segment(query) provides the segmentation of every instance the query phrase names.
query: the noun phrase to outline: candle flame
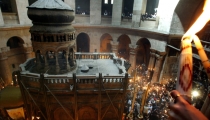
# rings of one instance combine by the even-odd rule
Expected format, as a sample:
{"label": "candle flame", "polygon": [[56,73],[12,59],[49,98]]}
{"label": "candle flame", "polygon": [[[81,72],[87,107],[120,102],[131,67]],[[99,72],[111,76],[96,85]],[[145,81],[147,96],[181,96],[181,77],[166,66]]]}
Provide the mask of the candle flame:
{"label": "candle flame", "polygon": [[191,35],[194,35],[204,27],[206,23],[210,20],[210,16],[208,12],[210,11],[210,0],[205,0],[205,5],[204,3],[203,11],[199,17],[195,22],[185,34],[184,33],[183,39],[186,37],[191,37]]}

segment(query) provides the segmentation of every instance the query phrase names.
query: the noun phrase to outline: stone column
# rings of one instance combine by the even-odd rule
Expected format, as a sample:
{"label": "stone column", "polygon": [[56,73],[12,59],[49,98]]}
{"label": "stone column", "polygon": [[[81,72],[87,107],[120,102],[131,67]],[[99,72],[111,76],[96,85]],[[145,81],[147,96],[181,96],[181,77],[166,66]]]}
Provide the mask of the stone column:
{"label": "stone column", "polygon": [[152,74],[154,74],[155,64],[156,60],[155,62],[155,56],[156,50],[152,50],[151,48],[150,52],[151,50],[150,57],[151,61],[149,66],[148,69],[149,70],[148,75],[150,76],[149,78],[151,81],[154,75]]}
{"label": "stone column", "polygon": [[70,52],[70,54],[69,59],[70,57],[71,63],[69,64],[75,65],[74,54],[74,50]]}
{"label": "stone column", "polygon": [[142,11],[141,11],[144,15],[146,12],[147,0],[142,0]]}
{"label": "stone column", "polygon": [[10,65],[8,61],[8,58],[6,52],[2,52],[0,49],[0,68],[1,72],[0,73],[0,77],[4,80],[5,84],[5,86],[10,85],[12,81],[12,73],[10,69],[10,66],[8,65]]}
{"label": "stone column", "polygon": [[67,70],[70,71],[70,67],[68,59],[69,55],[69,52],[66,52],[66,57],[65,55],[66,58]]}
{"label": "stone column", "polygon": [[41,63],[40,58],[41,60],[40,55],[41,57],[40,53],[37,53],[36,51],[36,59],[37,69],[38,71],[41,67]]}
{"label": "stone column", "polygon": [[152,76],[152,81],[150,82],[154,83],[155,82],[159,82],[159,78],[162,67],[163,57],[164,56],[160,54],[156,54],[156,59],[154,71],[153,78]]}
{"label": "stone column", "polygon": [[112,14],[112,25],[121,25],[121,20],[122,10],[122,6],[123,0],[114,0]]}
{"label": "stone column", "polygon": [[0,26],[4,26],[4,22],[2,13],[1,9],[1,5],[0,8]]}
{"label": "stone column", "polygon": [[58,57],[58,53],[56,51],[55,55],[56,59],[56,73],[59,73],[60,67],[59,66]]}
{"label": "stone column", "polygon": [[90,24],[101,24],[101,11],[102,7],[101,9],[102,0],[90,0]]}
{"label": "stone column", "polygon": [[129,45],[130,49],[129,63],[131,63],[131,66],[129,70],[128,71],[129,75],[130,74],[132,73],[130,72],[136,68],[136,45]]}
{"label": "stone column", "polygon": [[150,49],[150,58],[148,68],[148,75],[150,76],[150,80],[152,78],[154,70],[155,54],[156,51],[152,49]]}
{"label": "stone column", "polygon": [[179,1],[180,0],[175,0],[171,1],[167,0],[159,0],[159,2],[157,14],[156,22],[159,22],[155,24],[157,25],[158,24],[158,30],[165,32],[170,32],[170,30],[172,19],[174,12],[176,6]]}
{"label": "stone column", "polygon": [[140,25],[141,19],[142,9],[143,1],[145,0],[134,0],[133,8],[132,23],[132,27],[138,28]]}
{"label": "stone column", "polygon": [[118,56],[118,42],[114,41],[111,41],[110,43],[112,47],[112,52],[115,53],[116,56]]}
{"label": "stone column", "polygon": [[28,9],[26,7],[30,6],[29,5],[28,0],[15,0],[16,2],[17,11],[19,22],[19,23],[23,25],[24,24],[32,24],[31,20],[28,18],[27,13]]}
{"label": "stone column", "polygon": [[45,63],[45,70],[48,70],[49,68],[49,64],[47,60],[48,52],[44,55]]}

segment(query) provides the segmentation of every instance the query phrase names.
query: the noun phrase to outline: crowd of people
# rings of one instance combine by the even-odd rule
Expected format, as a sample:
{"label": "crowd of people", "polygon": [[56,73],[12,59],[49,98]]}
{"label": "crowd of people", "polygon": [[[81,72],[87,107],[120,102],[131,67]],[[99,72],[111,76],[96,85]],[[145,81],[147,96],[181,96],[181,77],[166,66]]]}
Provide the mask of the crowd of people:
{"label": "crowd of people", "polygon": [[[168,117],[166,112],[168,108],[168,102],[169,104],[172,100],[173,101],[172,97],[170,96],[169,89],[173,89],[175,86],[175,85],[171,83],[166,84],[161,84],[155,83],[157,84],[152,84],[144,82],[144,83],[139,89],[136,96],[135,101],[133,113],[133,119],[138,119],[141,114],[145,120],[161,120],[168,119]],[[127,117],[127,119],[129,119],[128,116],[130,114],[132,106],[133,95],[133,91],[131,90],[130,94],[129,92],[128,94],[126,102],[125,110]],[[143,109],[143,110],[141,113],[140,108],[141,104],[144,104]],[[146,92],[148,91],[148,94],[144,101],[142,101],[144,96],[146,96]],[[173,82],[172,80],[171,82]],[[131,84],[130,86],[132,86]],[[132,87],[131,89],[133,89]]]}
{"label": "crowd of people", "polygon": [[[138,90],[135,100],[134,98],[133,100],[134,94],[134,87],[135,87],[134,83],[131,82],[129,86],[130,91],[131,90],[127,95],[126,103],[125,107],[124,112],[126,115],[125,120],[131,120],[130,115],[132,112],[132,120],[137,120],[142,116],[144,120],[168,120],[169,118],[168,112],[169,110],[169,104],[174,102],[173,96],[171,96],[170,92],[176,89],[176,79],[170,79],[165,83],[156,83],[152,84],[147,81],[148,80],[143,80],[143,85],[142,82],[137,84],[139,85]],[[192,104],[196,110],[200,110],[200,109],[203,104],[204,99],[195,99]],[[202,86],[197,84],[199,83],[195,82],[193,84],[193,89],[196,90],[200,90]],[[134,99],[135,101],[133,107],[133,111],[132,108],[132,103]],[[145,99],[145,101],[143,97],[146,95],[147,90],[148,92],[148,93]],[[202,94],[200,98],[204,98]],[[142,111],[141,112],[141,107],[143,107]],[[140,105],[145,104],[142,106]]]}

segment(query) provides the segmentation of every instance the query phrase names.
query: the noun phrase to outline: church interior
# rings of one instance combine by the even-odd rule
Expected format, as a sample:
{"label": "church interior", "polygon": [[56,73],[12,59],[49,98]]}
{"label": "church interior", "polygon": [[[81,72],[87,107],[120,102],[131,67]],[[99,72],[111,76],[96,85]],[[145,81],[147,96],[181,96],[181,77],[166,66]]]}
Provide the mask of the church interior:
{"label": "church interior", "polygon": [[[204,10],[205,4],[210,0],[175,0],[171,1],[165,0],[0,0],[0,91],[0,120],[66,120],[117,120],[121,119],[125,120],[130,119],[136,120],[143,119],[155,120],[160,119],[168,119],[166,111],[171,98],[168,93],[176,88],[177,82],[181,79],[178,75],[180,71],[180,56],[182,56],[182,41],[185,34],[193,25]],[[198,109],[208,118],[210,118],[209,87],[209,68],[202,62],[204,61],[199,50],[193,41],[191,46],[192,65],[190,76],[183,76],[190,80],[191,87],[192,104]],[[206,56],[208,62],[210,55],[210,18],[206,22],[197,26],[195,34],[199,38]],[[153,109],[149,107],[145,116],[145,106],[153,105]]]}

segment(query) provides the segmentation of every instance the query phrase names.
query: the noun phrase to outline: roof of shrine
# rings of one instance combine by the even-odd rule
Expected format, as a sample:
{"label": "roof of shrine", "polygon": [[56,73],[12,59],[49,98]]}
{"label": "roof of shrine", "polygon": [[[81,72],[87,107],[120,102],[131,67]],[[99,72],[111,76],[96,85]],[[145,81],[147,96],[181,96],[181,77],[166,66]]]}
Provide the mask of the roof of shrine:
{"label": "roof of shrine", "polygon": [[61,0],[37,0],[37,1],[32,4],[33,5],[28,6],[28,8],[33,8],[48,9],[54,9],[69,10],[74,10],[72,8]]}

